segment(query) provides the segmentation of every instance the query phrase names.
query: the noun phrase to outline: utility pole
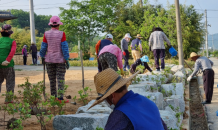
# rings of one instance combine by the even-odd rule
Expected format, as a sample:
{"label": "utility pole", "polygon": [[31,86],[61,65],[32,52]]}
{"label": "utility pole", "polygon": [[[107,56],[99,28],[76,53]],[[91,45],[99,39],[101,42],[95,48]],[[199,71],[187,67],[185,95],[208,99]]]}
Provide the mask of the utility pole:
{"label": "utility pole", "polygon": [[85,95],[86,93],[84,87],[84,71],[83,62],[83,58],[82,51],[80,47],[80,40],[78,37],[78,44],[79,54],[81,62],[82,76],[82,85]]}
{"label": "utility pole", "polygon": [[143,7],[143,3],[142,0],[140,0],[140,7],[142,8]]}
{"label": "utility pole", "polygon": [[32,42],[36,43],[35,34],[35,27],[34,14],[33,0],[29,0],[30,8],[30,25],[31,39],[31,43],[34,43]]}
{"label": "utility pole", "polygon": [[178,49],[179,64],[179,65],[183,65],[184,67],[184,61],[183,52],[182,37],[181,30],[181,26],[180,13],[179,0],[175,0],[176,14],[176,21],[177,31],[177,35]]}
{"label": "utility pole", "polygon": [[208,34],[207,25],[208,27],[207,23],[207,10],[205,8],[205,19],[206,21],[205,21],[206,35],[205,41],[206,49],[206,55],[208,58]]}

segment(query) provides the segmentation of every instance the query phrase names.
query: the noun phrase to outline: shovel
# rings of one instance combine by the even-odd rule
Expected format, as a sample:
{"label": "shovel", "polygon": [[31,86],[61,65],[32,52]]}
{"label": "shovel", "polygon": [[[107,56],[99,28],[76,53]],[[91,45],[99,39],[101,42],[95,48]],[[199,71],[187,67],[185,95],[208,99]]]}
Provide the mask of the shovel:
{"label": "shovel", "polygon": [[45,87],[46,89],[45,84],[45,62],[43,62],[43,82],[44,86],[43,91],[43,95],[46,102],[47,98],[45,92]]}

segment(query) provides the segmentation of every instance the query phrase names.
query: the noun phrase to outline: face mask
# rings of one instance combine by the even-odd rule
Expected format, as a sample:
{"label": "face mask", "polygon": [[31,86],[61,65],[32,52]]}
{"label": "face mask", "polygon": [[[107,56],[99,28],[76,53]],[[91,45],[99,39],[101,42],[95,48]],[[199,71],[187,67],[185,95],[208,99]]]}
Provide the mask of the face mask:
{"label": "face mask", "polygon": [[[107,101],[106,99],[104,100],[107,106],[113,110],[115,107],[115,105],[114,104],[110,105]],[[112,99],[112,101],[113,101],[113,100]]]}

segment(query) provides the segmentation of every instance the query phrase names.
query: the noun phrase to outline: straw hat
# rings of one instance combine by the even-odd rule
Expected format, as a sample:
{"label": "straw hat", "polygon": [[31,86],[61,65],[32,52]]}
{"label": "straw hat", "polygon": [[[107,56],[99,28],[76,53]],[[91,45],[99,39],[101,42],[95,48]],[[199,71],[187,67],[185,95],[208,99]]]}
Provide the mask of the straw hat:
{"label": "straw hat", "polygon": [[193,52],[190,54],[190,58],[187,60],[193,60],[191,59],[198,56],[199,57],[201,56],[196,54],[198,53]]}
{"label": "straw hat", "polygon": [[142,37],[141,36],[140,34],[136,34],[138,35],[134,37],[141,38],[144,38]]}
{"label": "straw hat", "polygon": [[89,108],[89,109],[94,106],[100,103],[109,96],[120,88],[125,85],[128,87],[127,83],[136,76],[139,72],[139,71],[134,74],[128,78],[122,78],[117,72],[110,68],[107,69],[99,73],[94,77],[94,81],[96,88],[97,92],[99,96],[96,100]]}

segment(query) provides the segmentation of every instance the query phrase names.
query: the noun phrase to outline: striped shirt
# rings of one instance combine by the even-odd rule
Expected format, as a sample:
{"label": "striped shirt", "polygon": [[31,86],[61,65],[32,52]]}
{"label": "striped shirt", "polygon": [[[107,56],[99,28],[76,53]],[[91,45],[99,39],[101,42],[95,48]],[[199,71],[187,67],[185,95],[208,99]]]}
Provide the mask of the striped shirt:
{"label": "striped shirt", "polygon": [[118,46],[114,45],[108,45],[106,46],[100,51],[99,56],[104,53],[107,52],[108,52],[115,55],[117,58],[118,66],[120,69],[123,68],[122,59],[122,52],[120,48]]}

